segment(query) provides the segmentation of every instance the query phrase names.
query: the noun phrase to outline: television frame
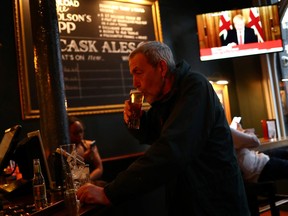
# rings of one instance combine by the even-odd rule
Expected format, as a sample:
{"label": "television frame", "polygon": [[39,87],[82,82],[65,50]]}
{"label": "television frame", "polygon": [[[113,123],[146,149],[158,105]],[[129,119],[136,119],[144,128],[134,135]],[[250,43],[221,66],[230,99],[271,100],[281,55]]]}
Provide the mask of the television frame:
{"label": "television frame", "polygon": [[[203,61],[213,60],[229,58],[246,56],[279,52],[284,50],[281,32],[281,27],[279,11],[279,7],[276,3],[271,5],[228,10],[198,14],[196,16],[197,27],[200,56],[200,60]],[[219,26],[226,22],[227,26],[231,28],[233,27],[232,18],[239,13],[243,15],[246,20],[246,27],[252,16],[261,21],[261,26],[260,30],[255,32],[260,32],[258,38],[260,42],[229,46],[222,46],[221,42],[220,35],[226,35],[225,30],[220,29]],[[254,28],[259,22],[253,26],[251,21],[250,26]]]}
{"label": "television frame", "polygon": [[15,148],[16,148],[19,136],[22,126],[20,125],[15,125],[5,130],[4,135],[2,138],[0,146],[0,166],[1,174],[5,173],[4,172],[4,169],[9,165],[9,161],[12,160],[13,160],[13,156]]}
{"label": "television frame", "polygon": [[28,181],[33,179],[34,174],[33,167],[33,159],[35,158],[39,158],[40,160],[42,173],[45,180],[46,188],[49,189],[54,189],[54,186],[51,173],[49,168],[48,163],[43,144],[40,131],[38,130],[27,133],[27,137],[26,137],[19,142],[17,147],[15,151],[15,160],[19,167],[20,172],[22,173],[23,179],[28,180]]}

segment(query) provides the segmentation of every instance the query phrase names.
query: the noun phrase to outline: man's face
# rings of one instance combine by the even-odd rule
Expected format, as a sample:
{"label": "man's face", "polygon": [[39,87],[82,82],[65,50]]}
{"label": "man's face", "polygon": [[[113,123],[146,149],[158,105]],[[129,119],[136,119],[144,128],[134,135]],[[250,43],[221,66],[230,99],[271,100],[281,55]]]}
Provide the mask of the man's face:
{"label": "man's face", "polygon": [[243,20],[239,18],[238,18],[234,20],[234,26],[236,30],[238,30],[242,31],[244,29],[245,25],[245,24],[244,20]]}
{"label": "man's face", "polygon": [[160,63],[155,67],[154,67],[148,63],[146,58],[143,54],[139,53],[141,54],[136,54],[133,58],[129,60],[130,73],[133,77],[133,83],[134,87],[139,89],[139,90],[143,92],[146,101],[150,104],[156,101],[162,96],[163,84],[163,71],[160,65]]}

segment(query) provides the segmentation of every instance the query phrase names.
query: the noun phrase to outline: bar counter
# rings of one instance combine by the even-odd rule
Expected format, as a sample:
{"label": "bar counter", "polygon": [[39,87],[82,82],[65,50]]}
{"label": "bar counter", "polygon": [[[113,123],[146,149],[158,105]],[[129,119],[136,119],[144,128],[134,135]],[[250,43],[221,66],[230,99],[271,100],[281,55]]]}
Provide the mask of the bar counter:
{"label": "bar counter", "polygon": [[[49,206],[39,211],[35,211],[35,207],[33,207],[33,198],[32,193],[22,195],[18,194],[12,197],[7,198],[2,195],[1,199],[2,209],[0,212],[0,215],[20,215],[43,216],[69,216],[67,212],[68,212],[67,208],[64,203],[63,196],[58,192],[51,192],[47,191],[47,197]],[[107,207],[100,205],[84,204],[80,206],[79,215],[81,216],[102,215],[101,212],[104,211]]]}
{"label": "bar counter", "polygon": [[[63,200],[60,201],[40,211],[33,213],[32,216],[68,216],[67,212],[69,211],[67,210]],[[103,211],[104,207],[99,205],[85,204],[80,207],[79,214],[80,216],[84,216],[99,215],[101,211],[102,209]]]}
{"label": "bar counter", "polygon": [[[60,201],[52,205],[41,211],[36,212],[30,215],[37,216],[68,216],[66,207],[63,200]],[[88,204],[85,204],[81,206],[79,211],[79,215],[82,216],[100,215],[100,212],[105,208],[104,206]]]}
{"label": "bar counter", "polygon": [[275,148],[288,147],[288,137],[283,137],[281,138],[268,139],[262,138],[259,139],[261,143],[258,147],[257,147],[252,150],[262,151],[269,150]]}

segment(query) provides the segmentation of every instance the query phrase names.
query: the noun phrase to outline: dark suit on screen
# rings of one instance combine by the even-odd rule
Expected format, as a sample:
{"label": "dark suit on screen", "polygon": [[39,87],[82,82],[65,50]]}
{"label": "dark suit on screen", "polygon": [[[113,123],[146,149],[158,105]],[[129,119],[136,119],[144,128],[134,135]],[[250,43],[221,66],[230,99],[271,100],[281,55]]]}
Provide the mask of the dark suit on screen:
{"label": "dark suit on screen", "polygon": [[[229,43],[233,43],[233,42],[237,44],[237,45],[239,44],[238,42],[236,29],[233,28],[232,30],[228,30],[227,36],[225,40],[224,39],[222,34],[221,39],[222,46],[225,46],[229,44]],[[253,43],[258,42],[258,38],[254,31],[254,29],[246,27],[245,26],[244,35],[244,44],[251,43]]]}

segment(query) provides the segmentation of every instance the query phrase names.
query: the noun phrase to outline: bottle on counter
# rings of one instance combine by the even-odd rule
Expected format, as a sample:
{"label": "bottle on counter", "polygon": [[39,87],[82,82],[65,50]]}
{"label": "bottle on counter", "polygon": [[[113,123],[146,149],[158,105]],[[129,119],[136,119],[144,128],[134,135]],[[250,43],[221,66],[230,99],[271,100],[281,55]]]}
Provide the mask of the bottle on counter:
{"label": "bottle on counter", "polygon": [[33,179],[33,192],[35,207],[37,211],[47,207],[47,198],[46,189],[45,180],[42,174],[41,168],[40,159],[33,159],[34,176]]}

